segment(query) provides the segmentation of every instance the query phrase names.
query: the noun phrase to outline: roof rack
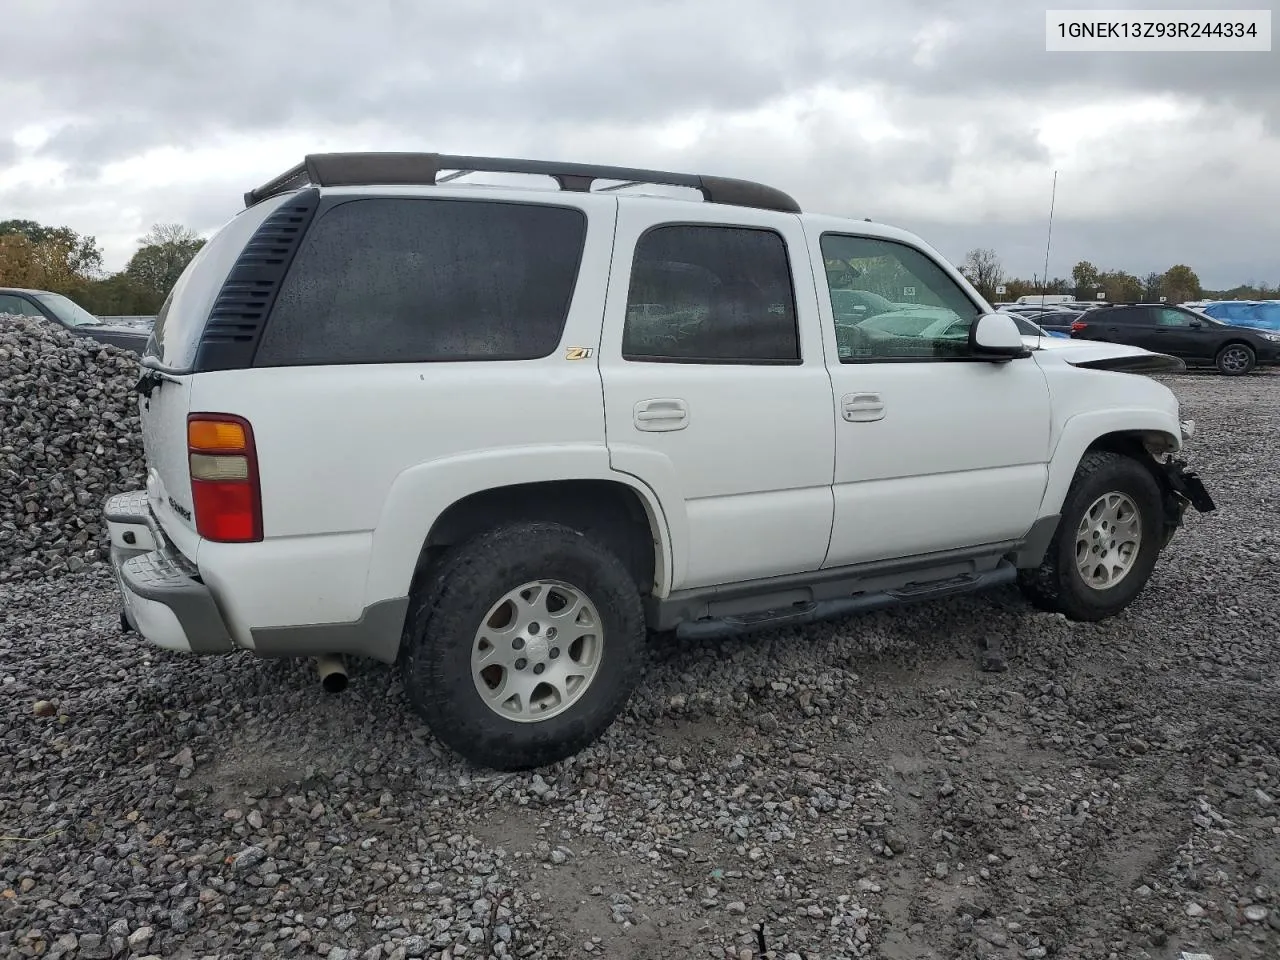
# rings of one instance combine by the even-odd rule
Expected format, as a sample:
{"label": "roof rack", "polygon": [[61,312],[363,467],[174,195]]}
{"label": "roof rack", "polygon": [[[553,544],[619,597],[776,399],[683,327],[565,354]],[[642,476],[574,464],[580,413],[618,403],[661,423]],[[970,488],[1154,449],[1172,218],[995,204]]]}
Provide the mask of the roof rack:
{"label": "roof rack", "polygon": [[[562,191],[589,192],[595,180],[623,181],[614,188],[648,184],[687,187],[701,191],[704,201],[792,213],[802,212],[794,198],[773,187],[746,180],[643,169],[522,159],[459,156],[435,153],[390,152],[308,154],[301,163],[244,195],[246,208],[276,195],[306,186],[408,185],[435,185],[471,172],[487,172],[544,175],[555,179]],[[442,171],[459,171],[439,178]]]}

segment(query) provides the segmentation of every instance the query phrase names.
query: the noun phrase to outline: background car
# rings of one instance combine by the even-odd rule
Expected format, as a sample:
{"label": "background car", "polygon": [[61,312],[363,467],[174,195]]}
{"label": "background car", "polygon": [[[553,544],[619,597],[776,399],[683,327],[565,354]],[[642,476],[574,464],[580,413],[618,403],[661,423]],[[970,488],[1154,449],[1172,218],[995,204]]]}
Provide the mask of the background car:
{"label": "background car", "polygon": [[[927,340],[955,339],[966,340],[973,320],[959,317],[955,313],[939,309],[936,316],[909,313],[902,311],[880,315],[857,324],[858,330],[874,339],[915,337]],[[1032,349],[1054,348],[1071,345],[1070,338],[1049,333],[1027,318],[1011,314],[1025,345]]]}
{"label": "background car", "polygon": [[1183,307],[1156,303],[1132,303],[1100,307],[1087,313],[1072,324],[1071,338],[1131,345],[1181,358],[1188,365],[1214,365],[1223,375],[1242,375],[1259,366],[1280,364],[1280,334],[1228,324]]}
{"label": "background car", "polygon": [[47,291],[18,288],[0,288],[0,315],[8,314],[38,318],[56,324],[78,336],[82,336],[141,354],[150,333],[149,326],[108,325],[64,295]]}
{"label": "background car", "polygon": [[1053,310],[1043,313],[1029,315],[1021,314],[1021,319],[1031,323],[1052,336],[1066,338],[1070,337],[1071,324],[1084,315],[1084,311],[1074,310]]}
{"label": "background car", "polygon": [[1199,307],[1198,311],[1212,318],[1232,325],[1276,332],[1280,332],[1280,301],[1271,300],[1259,301],[1211,301]]}

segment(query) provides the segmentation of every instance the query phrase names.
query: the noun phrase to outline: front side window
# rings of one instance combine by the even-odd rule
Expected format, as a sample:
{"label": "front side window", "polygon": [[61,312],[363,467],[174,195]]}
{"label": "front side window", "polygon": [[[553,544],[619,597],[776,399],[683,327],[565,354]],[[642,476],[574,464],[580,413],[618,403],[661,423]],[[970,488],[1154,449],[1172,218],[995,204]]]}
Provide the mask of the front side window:
{"label": "front side window", "polygon": [[903,243],[879,238],[826,234],[820,240],[841,363],[899,360],[935,360],[958,359],[969,356],[969,332],[982,310],[940,266],[922,251]]}
{"label": "front side window", "polygon": [[629,287],[622,350],[624,358],[630,361],[759,364],[800,362],[800,353],[792,275],[784,239],[772,230],[736,227],[677,224],[655,227],[643,235],[636,245]]}
{"label": "front side window", "polygon": [[548,356],[559,344],[574,290],[586,233],[586,217],[579,209],[550,205],[447,199],[367,198],[340,203],[311,226],[281,287],[254,361],[257,366],[533,359]]}
{"label": "front side window", "polygon": [[1177,310],[1166,308],[1159,308],[1156,312],[1157,324],[1162,327],[1190,327],[1194,318],[1189,314]]}

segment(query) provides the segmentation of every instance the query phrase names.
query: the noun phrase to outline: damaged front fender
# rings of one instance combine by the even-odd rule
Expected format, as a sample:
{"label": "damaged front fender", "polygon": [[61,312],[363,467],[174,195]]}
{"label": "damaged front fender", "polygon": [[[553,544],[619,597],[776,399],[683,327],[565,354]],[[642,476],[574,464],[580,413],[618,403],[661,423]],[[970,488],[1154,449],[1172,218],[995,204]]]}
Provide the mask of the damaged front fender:
{"label": "damaged front fender", "polygon": [[1182,523],[1187,506],[1193,506],[1200,514],[1215,511],[1216,505],[1198,475],[1188,468],[1186,461],[1171,458],[1161,461],[1155,461],[1156,474],[1162,485],[1165,531],[1163,546],[1167,546]]}

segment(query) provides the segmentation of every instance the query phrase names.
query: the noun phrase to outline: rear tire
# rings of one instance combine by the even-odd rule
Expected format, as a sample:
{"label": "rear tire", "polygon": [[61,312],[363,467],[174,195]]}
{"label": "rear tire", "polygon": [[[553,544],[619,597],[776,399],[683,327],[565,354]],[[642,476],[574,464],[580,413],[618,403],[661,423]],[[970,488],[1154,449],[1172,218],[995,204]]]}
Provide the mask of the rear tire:
{"label": "rear tire", "polygon": [[1065,499],[1058,526],[1040,567],[1019,572],[1019,584],[1025,596],[1039,609],[1060,613],[1076,621],[1097,621],[1116,615],[1129,605],[1150,579],[1164,539],[1161,492],[1149,469],[1132,457],[1107,451],[1091,451],[1083,457]]}
{"label": "rear tire", "polygon": [[1256,355],[1254,350],[1246,344],[1240,343],[1229,343],[1219,351],[1215,360],[1215,365],[1221,374],[1227,376],[1237,376],[1249,373],[1256,366]]}
{"label": "rear tire", "polygon": [[624,564],[610,551],[576,530],[552,522],[517,522],[491,530],[451,550],[415,598],[404,650],[404,684],[409,700],[441,742],[474,763],[501,770],[522,770],[543,766],[568,757],[598,739],[619,715],[639,680],[647,633],[640,598],[634,581]]}

